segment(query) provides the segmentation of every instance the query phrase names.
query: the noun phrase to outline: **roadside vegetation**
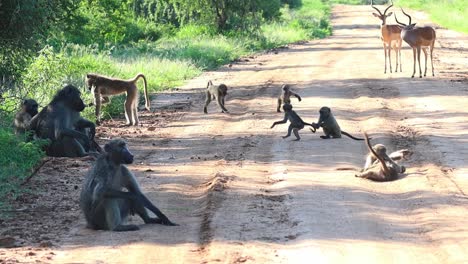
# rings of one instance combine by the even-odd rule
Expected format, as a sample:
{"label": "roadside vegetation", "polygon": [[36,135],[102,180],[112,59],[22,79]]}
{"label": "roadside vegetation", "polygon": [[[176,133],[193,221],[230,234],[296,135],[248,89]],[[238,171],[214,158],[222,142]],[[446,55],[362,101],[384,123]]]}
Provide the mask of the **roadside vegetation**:
{"label": "roadside vegetation", "polygon": [[[39,142],[25,142],[24,137],[14,135],[12,125],[14,114],[23,98],[34,98],[42,107],[48,103],[55,92],[66,84],[73,84],[83,91],[82,96],[87,103],[91,103],[91,95],[85,91],[84,79],[85,73],[92,72],[122,78],[130,78],[141,72],[147,76],[149,91],[156,92],[176,86],[208,69],[212,69],[245,55],[299,41],[328,36],[332,33],[329,21],[330,2],[322,0],[216,0],[108,0],[104,1],[90,0],[13,0],[2,3],[0,11],[0,191],[0,207],[5,206],[5,199],[15,197],[19,192],[20,183],[30,174],[32,169],[44,155]],[[123,114],[122,97],[116,97],[102,110],[104,118]],[[84,111],[84,117],[94,120],[91,107]]]}

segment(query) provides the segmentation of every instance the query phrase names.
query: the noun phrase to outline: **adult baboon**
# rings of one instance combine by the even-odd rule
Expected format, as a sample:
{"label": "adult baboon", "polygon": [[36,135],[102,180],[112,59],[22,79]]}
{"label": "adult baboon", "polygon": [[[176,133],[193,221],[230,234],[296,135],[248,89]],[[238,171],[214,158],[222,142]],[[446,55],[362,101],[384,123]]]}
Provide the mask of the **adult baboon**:
{"label": "adult baboon", "polygon": [[86,81],[89,91],[93,92],[94,98],[96,120],[96,124],[100,124],[100,117],[101,103],[104,104],[110,102],[109,96],[120,94],[126,92],[126,98],[124,106],[125,108],[126,125],[139,125],[138,110],[138,97],[139,95],[136,83],[141,76],[144,82],[145,106],[148,111],[150,110],[150,101],[148,95],[146,78],[142,73],[138,73],[133,79],[125,80],[103,76],[96,74],[87,74],[87,78]]}
{"label": "adult baboon", "polygon": [[362,172],[354,176],[372,180],[377,181],[390,181],[398,179],[398,173],[403,173],[407,170],[404,166],[400,166],[393,161],[386,153],[386,148],[382,145],[378,146],[379,153],[371,146],[369,138],[367,134],[368,133],[364,133],[366,144],[371,154],[376,157],[379,162],[374,164],[370,166]]}
{"label": "adult baboon", "polygon": [[[80,91],[75,87],[71,85],[67,85],[62,89],[58,91],[50,103],[44,109],[31,120],[30,129],[34,131],[38,138],[49,139],[51,142],[46,151],[48,156],[79,157],[86,156],[91,148],[91,142],[94,141],[95,129],[95,125],[91,122],[81,117],[80,112],[84,110],[85,105],[80,96]],[[89,129],[89,134],[83,133],[85,129]]]}
{"label": "adult baboon", "polygon": [[[105,145],[105,153],[98,158],[94,165],[89,171],[81,192],[80,199],[80,206],[85,216],[87,222],[88,228],[99,230],[128,231],[139,230],[138,226],[134,225],[124,225],[125,218],[130,214],[137,214],[142,218],[145,223],[160,224],[172,226],[176,225],[169,220],[157,207],[153,205],[141,191],[135,177],[124,164],[132,164],[134,157],[127,147],[125,141],[116,138]],[[158,218],[150,218],[145,208],[147,208],[155,214]]]}
{"label": "adult baboon", "polygon": [[17,113],[14,120],[15,132],[17,134],[23,133],[29,128],[31,120],[38,112],[38,103],[33,99],[26,99],[22,101],[21,108]]}
{"label": "adult baboon", "polygon": [[284,84],[282,87],[282,93],[278,99],[277,108],[277,112],[281,112],[280,109],[282,104],[291,104],[290,96],[295,96],[299,101],[300,102],[302,100],[300,96],[296,93],[290,90],[290,86],[288,84]]}
{"label": "adult baboon", "polygon": [[207,106],[210,104],[211,100],[216,100],[218,105],[222,109],[222,113],[226,113],[230,112],[225,108],[225,96],[226,98],[228,88],[225,84],[213,85],[212,80],[208,81],[206,92],[206,96],[204,108],[204,113],[207,114]]}
{"label": "adult baboon", "polygon": [[[283,124],[287,122],[288,119],[290,122],[287,135],[282,137],[283,139],[289,137],[291,134],[292,131],[296,137],[297,138],[293,141],[299,141],[300,139],[299,133],[298,131],[304,128],[305,124],[306,125],[312,126],[312,124],[307,123],[302,120],[296,112],[291,109],[293,108],[291,104],[283,104],[283,109],[285,113],[284,118],[283,120],[274,122],[271,127],[272,129],[275,125],[279,124]],[[311,129],[315,134],[315,128],[312,127]]]}
{"label": "adult baboon", "polygon": [[343,134],[355,140],[365,140],[361,138],[357,138],[344,131],[342,131],[336,120],[331,112],[331,108],[324,106],[319,111],[320,115],[319,118],[318,123],[312,123],[312,126],[316,129],[322,127],[323,131],[325,135],[320,137],[323,139],[337,138],[341,138],[342,133]]}
{"label": "adult baboon", "polygon": [[[393,152],[389,155],[386,154],[386,149],[385,145],[381,144],[375,144],[373,147],[374,151],[380,156],[386,158],[384,157],[388,157],[393,161],[407,159],[413,154],[412,151],[411,151],[407,149],[403,149]],[[372,153],[369,153],[366,158],[366,161],[364,167],[362,171],[366,170],[371,166],[380,162],[378,160]]]}

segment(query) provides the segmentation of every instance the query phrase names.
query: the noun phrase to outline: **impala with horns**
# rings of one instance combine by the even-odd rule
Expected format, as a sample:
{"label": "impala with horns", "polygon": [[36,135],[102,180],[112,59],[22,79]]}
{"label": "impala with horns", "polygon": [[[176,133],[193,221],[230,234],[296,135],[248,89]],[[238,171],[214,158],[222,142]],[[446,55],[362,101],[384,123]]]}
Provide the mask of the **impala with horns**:
{"label": "impala with horns", "polygon": [[416,54],[417,58],[419,67],[420,78],[422,78],[422,72],[421,70],[420,59],[421,50],[422,48],[425,55],[425,69],[424,76],[426,76],[427,68],[427,52],[426,48],[429,47],[430,51],[430,55],[432,71],[432,76],[434,76],[433,55],[433,51],[436,38],[436,34],[435,29],[429,26],[419,27],[415,27],[416,23],[411,24],[411,16],[406,13],[401,8],[401,10],[409,19],[408,25],[402,23],[398,21],[395,14],[395,21],[402,26],[401,37],[413,50],[413,73],[412,77],[413,79],[416,71]]}
{"label": "impala with horns", "polygon": [[400,72],[402,71],[401,60],[401,48],[402,44],[401,33],[401,28],[397,25],[386,25],[386,18],[392,15],[392,12],[385,14],[393,5],[393,3],[384,10],[383,15],[377,7],[373,6],[373,1],[371,0],[371,7],[375,9],[379,13],[373,13],[373,15],[381,20],[382,22],[380,30],[381,30],[381,38],[383,42],[384,53],[385,57],[385,67],[384,74],[387,70],[387,49],[388,51],[388,59],[389,63],[390,73],[392,72],[391,59],[390,55],[392,47],[393,42],[393,48],[396,54],[396,65],[395,72],[399,71],[398,70],[398,64],[400,64]]}

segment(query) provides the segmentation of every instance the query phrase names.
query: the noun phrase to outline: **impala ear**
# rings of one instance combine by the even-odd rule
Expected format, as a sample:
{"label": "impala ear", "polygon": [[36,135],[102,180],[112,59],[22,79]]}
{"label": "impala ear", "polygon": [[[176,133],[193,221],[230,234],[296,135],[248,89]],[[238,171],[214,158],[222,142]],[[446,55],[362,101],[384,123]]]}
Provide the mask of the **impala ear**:
{"label": "impala ear", "polygon": [[388,13],[386,16],[388,17],[392,15],[394,13],[392,12]]}
{"label": "impala ear", "polygon": [[380,18],[380,15],[376,13],[372,13],[374,16]]}

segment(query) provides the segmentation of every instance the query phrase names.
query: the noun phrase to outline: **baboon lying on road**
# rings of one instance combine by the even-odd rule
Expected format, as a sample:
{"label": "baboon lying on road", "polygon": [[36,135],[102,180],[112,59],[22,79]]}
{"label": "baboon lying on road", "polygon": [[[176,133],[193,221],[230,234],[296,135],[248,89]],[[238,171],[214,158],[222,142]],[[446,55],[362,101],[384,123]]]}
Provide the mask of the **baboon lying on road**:
{"label": "baboon lying on road", "polygon": [[[95,135],[95,125],[91,122],[81,117],[80,112],[84,110],[85,105],[80,96],[80,91],[75,87],[71,85],[67,85],[62,89],[58,91],[50,103],[38,114],[31,120],[30,129],[33,130],[38,138],[46,139],[50,139],[51,143],[46,150],[47,155],[61,157],[82,157],[88,155]],[[88,128],[89,133],[82,133]]]}
{"label": "baboon lying on road", "polygon": [[101,103],[104,104],[110,102],[109,96],[126,93],[126,100],[124,104],[125,109],[126,125],[139,125],[138,110],[138,97],[139,95],[136,83],[140,77],[143,78],[144,84],[145,106],[148,111],[150,110],[150,101],[148,95],[146,78],[143,74],[139,73],[133,79],[125,80],[114,78],[112,78],[96,74],[87,74],[86,82],[89,90],[94,94],[94,98],[96,122],[99,126],[100,122],[100,117]]}
{"label": "baboon lying on road", "polygon": [[[124,164],[132,164],[134,156],[127,148],[126,143],[122,140],[117,139],[111,141],[104,146],[105,153],[99,157],[88,173],[86,180],[82,188],[80,199],[80,206],[85,216],[89,228],[116,231],[131,231],[140,229],[135,225],[124,225],[125,218],[130,214],[137,214],[143,219],[145,223],[160,224],[172,226],[176,225],[169,220],[157,207],[153,205],[141,191],[135,177]],[[155,214],[158,218],[150,218],[145,208],[147,208]]]}
{"label": "baboon lying on road", "polygon": [[[299,141],[300,139],[299,133],[298,131],[304,128],[305,124],[306,125],[312,126],[312,124],[307,123],[302,120],[296,112],[292,110],[292,105],[290,104],[283,104],[283,109],[285,113],[284,118],[283,120],[274,122],[271,127],[272,129],[275,125],[279,124],[283,124],[287,122],[289,119],[290,123],[288,130],[288,134],[285,136],[283,136],[283,139],[289,137],[292,131],[296,137],[297,138],[293,141]],[[315,128],[311,128],[312,132],[316,133],[315,132]]]}
{"label": "baboon lying on road", "polygon": [[228,88],[225,84],[213,85],[212,80],[208,81],[206,92],[206,96],[204,108],[204,113],[207,114],[207,106],[210,104],[211,100],[216,100],[218,105],[222,109],[222,113],[226,113],[230,112],[225,108],[225,96],[226,98]]}
{"label": "baboon lying on road", "polygon": [[398,173],[403,173],[407,170],[404,166],[400,166],[393,161],[386,153],[386,147],[380,143],[373,148],[370,143],[367,133],[364,133],[366,144],[371,154],[376,157],[379,162],[372,165],[368,167],[362,172],[354,176],[372,180],[377,181],[390,181],[398,179]]}
{"label": "baboon lying on road", "polygon": [[[410,150],[406,149],[402,149],[391,153],[388,157],[390,159],[393,161],[407,159],[413,154]],[[366,170],[371,166],[380,162],[379,161],[372,153],[369,153],[366,158],[366,162],[362,171]],[[378,155],[382,157],[386,157],[387,156],[386,151],[386,147],[382,144],[376,144],[372,147]]]}
{"label": "baboon lying on road", "polygon": [[300,96],[296,93],[295,93],[290,90],[290,86],[288,84],[284,84],[282,87],[282,93],[278,99],[277,108],[277,112],[281,112],[280,109],[281,105],[284,104],[291,104],[291,100],[290,98],[291,96],[295,96],[299,101],[300,102],[302,100]]}
{"label": "baboon lying on road", "polygon": [[322,127],[325,136],[319,136],[323,139],[336,138],[341,138],[342,133],[343,134],[355,140],[365,140],[361,138],[357,138],[344,131],[342,131],[336,120],[331,112],[331,108],[323,106],[319,111],[320,115],[319,118],[318,123],[312,123],[312,126],[316,129]]}
{"label": "baboon lying on road", "polygon": [[21,108],[15,116],[14,123],[15,128],[15,132],[16,134],[23,133],[29,128],[31,120],[38,112],[38,103],[33,99],[24,99],[21,105]]}

